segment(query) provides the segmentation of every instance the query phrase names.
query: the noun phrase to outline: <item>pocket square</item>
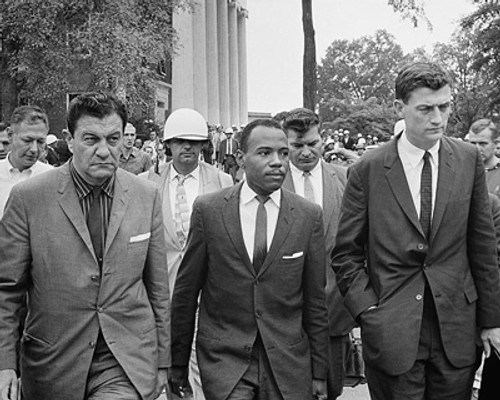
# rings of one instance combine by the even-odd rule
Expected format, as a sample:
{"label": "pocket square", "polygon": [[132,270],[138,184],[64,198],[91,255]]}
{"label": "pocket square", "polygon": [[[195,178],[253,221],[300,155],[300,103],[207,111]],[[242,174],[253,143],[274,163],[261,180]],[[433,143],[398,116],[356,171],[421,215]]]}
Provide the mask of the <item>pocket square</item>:
{"label": "pocket square", "polygon": [[143,241],[149,239],[151,235],[151,232],[147,232],[147,233],[137,235],[130,238],[130,243],[133,243]]}
{"label": "pocket square", "polygon": [[300,257],[303,256],[303,252],[301,251],[299,252],[297,252],[291,255],[285,255],[282,257],[284,260],[291,259],[295,259]]}

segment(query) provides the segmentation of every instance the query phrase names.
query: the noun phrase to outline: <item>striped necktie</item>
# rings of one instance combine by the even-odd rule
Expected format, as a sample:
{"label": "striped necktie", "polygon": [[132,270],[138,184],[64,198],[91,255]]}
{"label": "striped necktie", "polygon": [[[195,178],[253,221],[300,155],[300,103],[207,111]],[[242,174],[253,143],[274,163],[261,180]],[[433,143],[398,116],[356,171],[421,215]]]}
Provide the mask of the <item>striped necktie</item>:
{"label": "striped necktie", "polygon": [[427,240],[430,238],[431,225],[432,203],[432,171],[429,158],[430,158],[430,153],[426,151],[423,156],[424,164],[422,169],[421,178],[420,194],[421,198],[420,223]]}
{"label": "striped necktie", "polygon": [[190,219],[189,210],[184,183],[187,178],[191,176],[190,174],[186,175],[177,175],[178,183],[177,187],[176,196],[174,216],[176,226],[176,230],[179,241],[182,247],[184,247],[186,243],[189,229],[189,217]]}
{"label": "striped necktie", "polygon": [[315,198],[314,191],[311,179],[311,175],[310,171],[306,171],[303,173],[304,179],[304,197],[309,201],[315,203]]}

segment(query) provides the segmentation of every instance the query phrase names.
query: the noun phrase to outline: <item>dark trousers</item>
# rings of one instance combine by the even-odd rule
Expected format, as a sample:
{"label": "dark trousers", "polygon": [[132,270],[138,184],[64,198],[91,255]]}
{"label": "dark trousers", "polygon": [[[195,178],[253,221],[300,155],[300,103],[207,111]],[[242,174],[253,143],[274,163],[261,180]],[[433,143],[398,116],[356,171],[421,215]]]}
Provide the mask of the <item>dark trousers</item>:
{"label": "dark trousers", "polygon": [[489,358],[485,359],[482,375],[481,386],[479,393],[479,400],[496,400],[500,399],[500,359],[493,353]]}
{"label": "dark trousers", "polygon": [[269,361],[260,337],[258,336],[253,347],[250,365],[242,377],[226,400],[284,400],[275,380]]}
{"label": "dark trousers", "polygon": [[232,155],[227,155],[223,162],[224,172],[229,174],[233,178],[233,182],[237,181],[236,180],[236,174],[238,167],[235,157]]}
{"label": "dark trousers", "polygon": [[366,374],[372,400],[470,400],[476,364],[463,368],[456,368],[450,364],[445,354],[440,335],[437,316],[431,294],[427,289],[424,298],[424,309],[417,358],[411,369],[402,375],[391,376],[366,364]]}
{"label": "dark trousers", "polygon": [[329,336],[329,343],[328,371],[327,380],[327,386],[328,400],[334,400],[342,394],[345,375],[345,365],[347,358],[347,354],[349,350],[349,335],[344,335],[342,336]]}

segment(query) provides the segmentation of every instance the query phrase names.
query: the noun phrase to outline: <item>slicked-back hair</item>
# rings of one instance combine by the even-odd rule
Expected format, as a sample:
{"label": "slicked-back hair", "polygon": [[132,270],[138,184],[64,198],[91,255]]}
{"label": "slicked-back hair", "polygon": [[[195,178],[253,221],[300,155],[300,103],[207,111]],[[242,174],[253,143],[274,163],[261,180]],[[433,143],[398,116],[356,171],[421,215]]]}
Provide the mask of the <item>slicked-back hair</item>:
{"label": "slicked-back hair", "polygon": [[286,133],[290,129],[296,131],[299,137],[303,136],[307,131],[316,126],[320,127],[320,120],[318,115],[311,110],[306,108],[295,108],[287,113],[283,121],[283,127]]}
{"label": "slicked-back hair", "polygon": [[48,116],[43,108],[37,106],[25,105],[16,108],[13,112],[10,118],[10,126],[18,125],[24,122],[28,123],[29,125],[33,125],[41,122],[46,125],[47,129],[49,128]]}
{"label": "slicked-back hair", "polygon": [[242,152],[245,153],[248,151],[248,142],[250,135],[254,129],[260,126],[264,127],[277,129],[283,132],[285,132],[279,122],[273,119],[256,119],[247,124],[244,128],[241,135],[240,142],[240,147]]}
{"label": "slicked-back hair", "polygon": [[419,88],[428,88],[434,90],[438,90],[448,85],[452,88],[453,84],[452,78],[448,72],[436,63],[426,62],[418,62],[416,63],[408,64],[401,69],[396,79],[395,85],[396,99],[403,101],[406,104],[412,92]]}
{"label": "slicked-back hair", "polygon": [[479,134],[481,132],[486,129],[489,129],[491,137],[491,139],[493,142],[498,139],[500,133],[497,126],[492,120],[487,118],[483,118],[476,121],[471,124],[469,131],[475,134]]}
{"label": "slicked-back hair", "polygon": [[128,121],[127,112],[125,106],[117,97],[112,94],[103,92],[91,92],[81,94],[75,98],[70,103],[67,118],[67,125],[70,133],[73,138],[78,120],[84,116],[88,116],[102,119],[115,113],[122,119],[122,132],[123,132]]}

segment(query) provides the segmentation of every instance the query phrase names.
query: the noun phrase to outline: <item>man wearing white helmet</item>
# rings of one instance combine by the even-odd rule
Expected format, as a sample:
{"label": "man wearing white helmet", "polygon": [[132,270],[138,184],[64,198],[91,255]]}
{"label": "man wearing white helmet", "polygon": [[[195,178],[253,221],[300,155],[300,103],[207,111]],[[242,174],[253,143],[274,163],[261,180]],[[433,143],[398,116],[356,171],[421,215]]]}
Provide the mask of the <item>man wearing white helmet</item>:
{"label": "man wearing white helmet", "polygon": [[[205,119],[195,110],[183,108],[173,112],[166,121],[164,129],[164,139],[172,154],[172,160],[160,167],[159,174],[152,168],[149,172],[148,178],[160,185],[160,193],[162,197],[164,228],[166,244],[169,282],[170,291],[173,290],[178,270],[184,254],[193,202],[198,195],[210,193],[233,184],[232,177],[213,166],[200,160],[200,152],[203,145],[208,139],[208,129]],[[195,400],[204,399],[195,357],[193,352],[190,364],[190,380]]]}
{"label": "man wearing white helmet", "polygon": [[152,160],[146,153],[142,152],[134,147],[135,141],[137,137],[136,132],[136,128],[131,123],[127,123],[124,131],[120,157],[119,160],[119,167],[124,169],[127,171],[137,175],[150,169],[152,165]]}

